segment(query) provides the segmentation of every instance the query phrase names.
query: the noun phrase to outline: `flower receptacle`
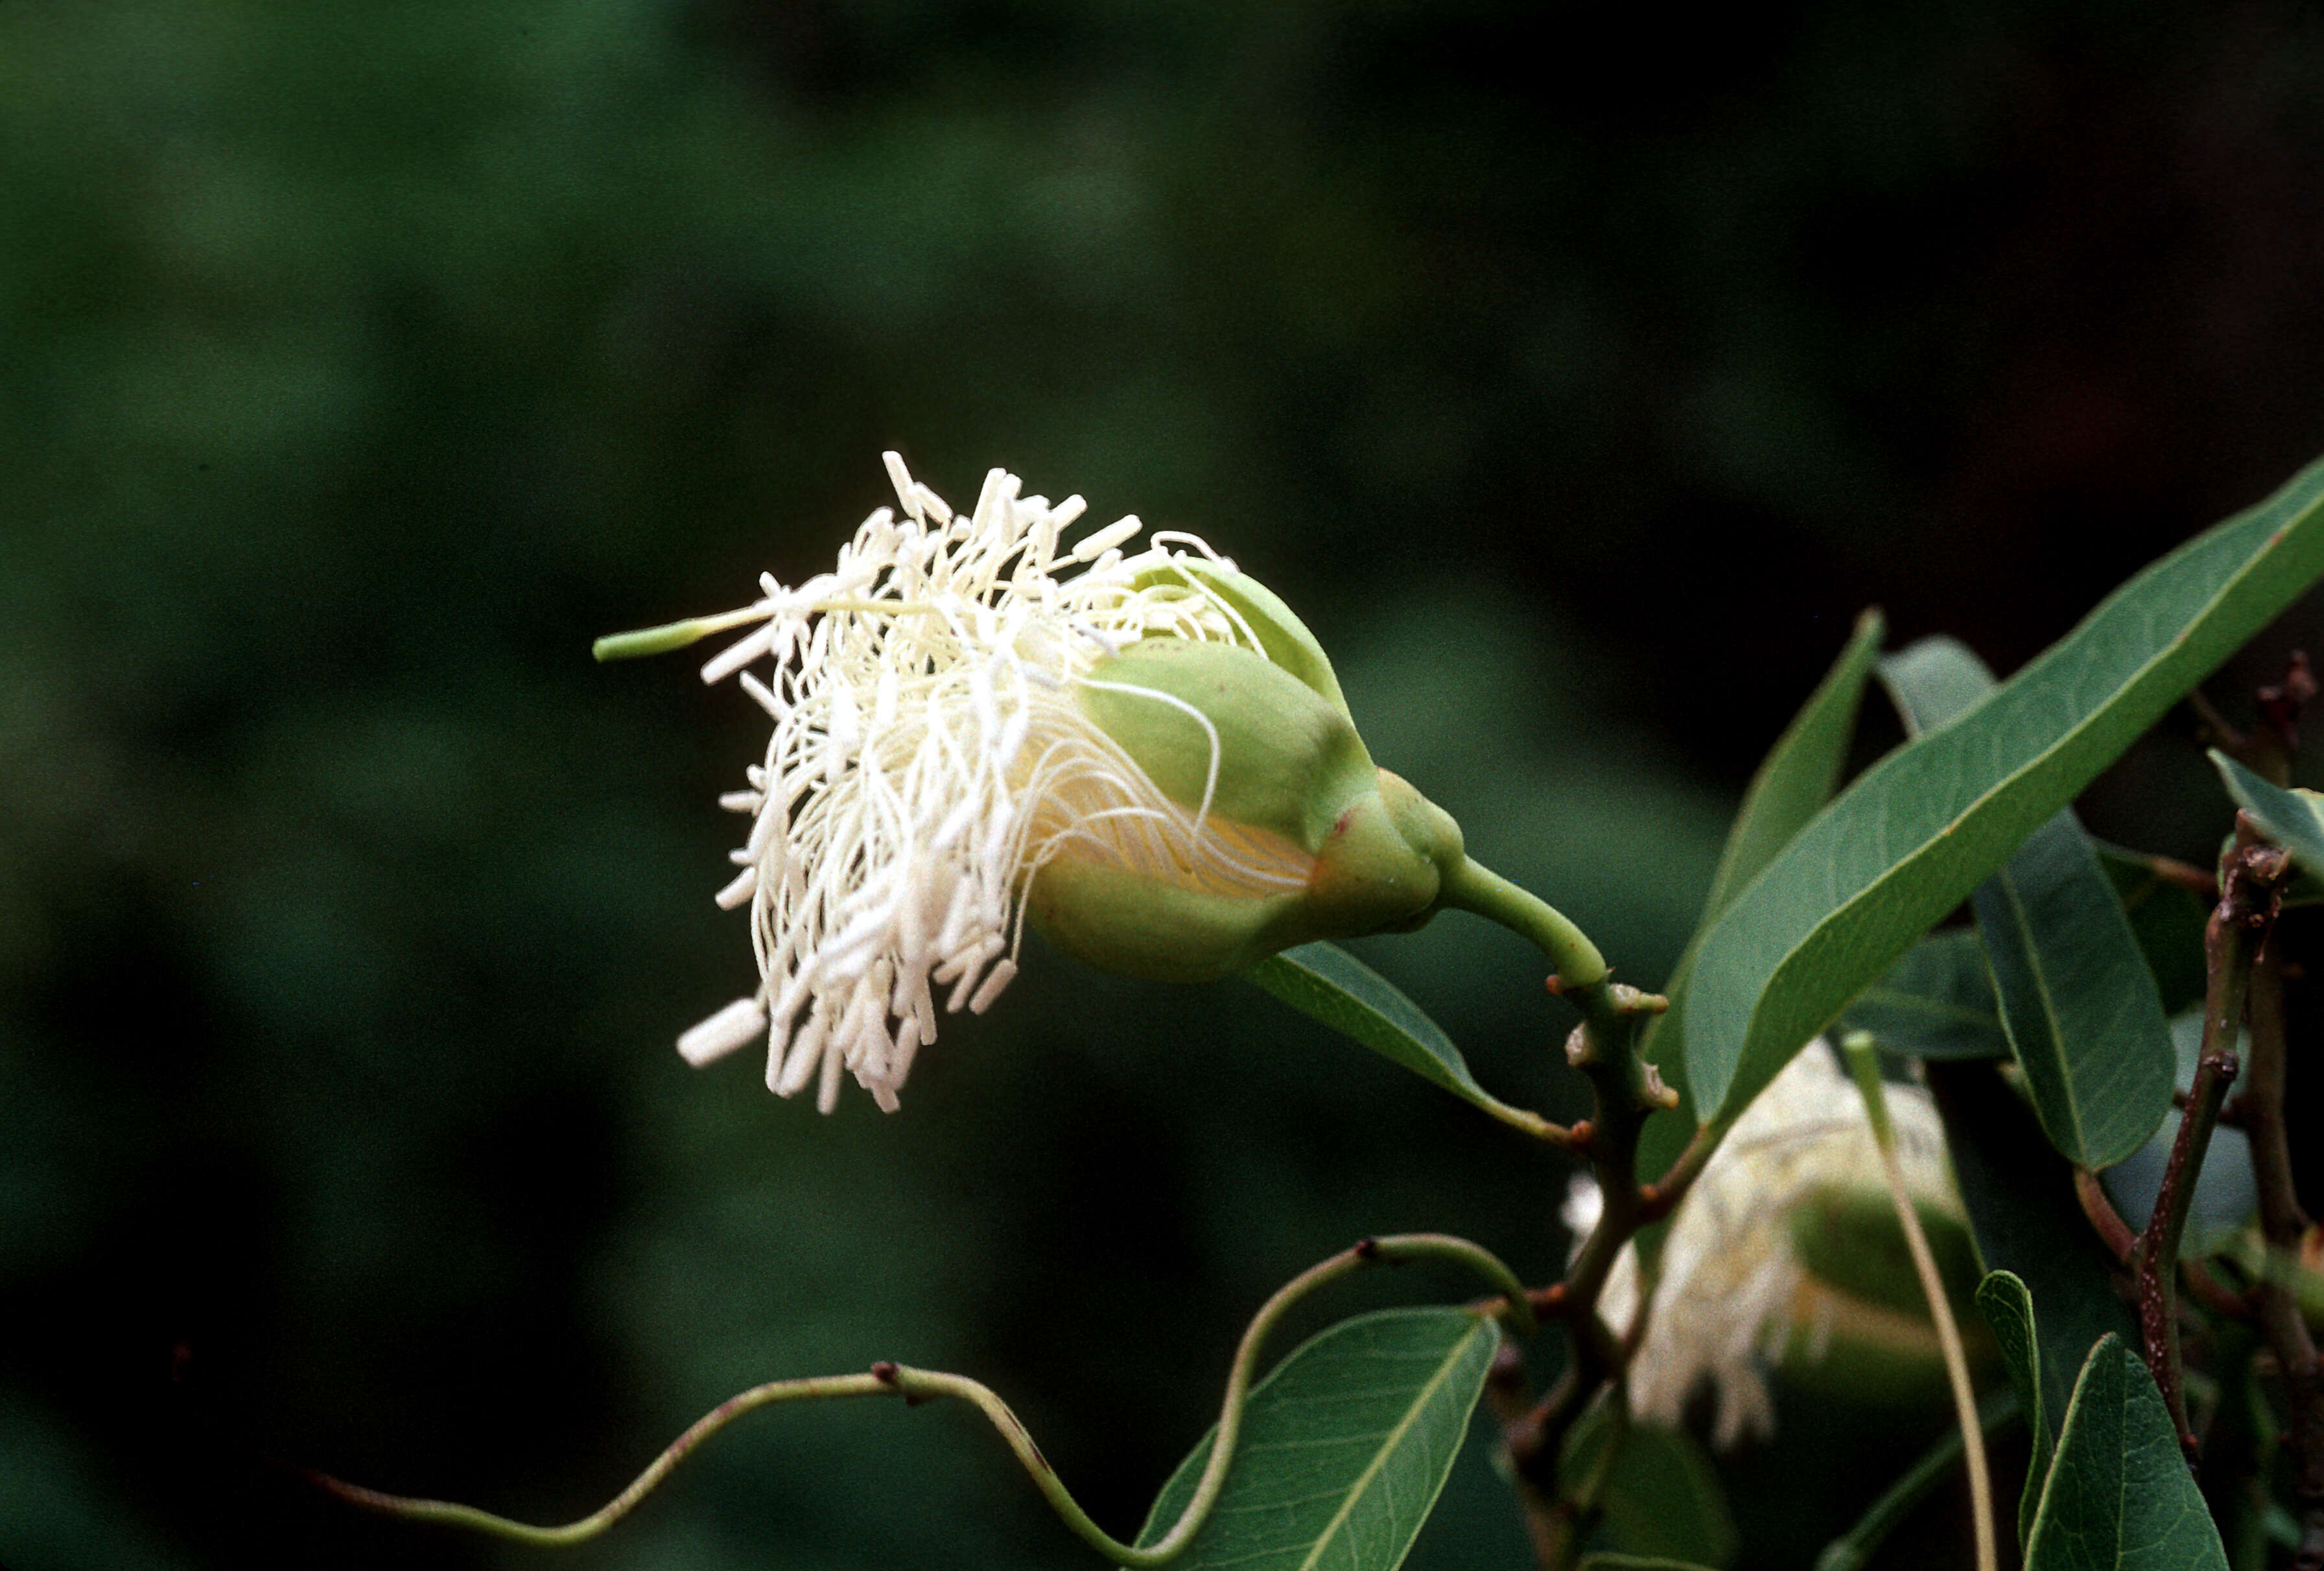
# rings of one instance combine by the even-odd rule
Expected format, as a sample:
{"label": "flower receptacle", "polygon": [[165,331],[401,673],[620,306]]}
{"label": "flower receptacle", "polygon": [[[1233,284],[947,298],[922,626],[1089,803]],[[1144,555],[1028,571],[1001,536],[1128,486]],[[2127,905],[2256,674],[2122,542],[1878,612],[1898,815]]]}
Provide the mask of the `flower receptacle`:
{"label": "flower receptacle", "polygon": [[1373,764],[1347,714],[1259,652],[1234,644],[1155,636],[1095,664],[1081,683],[1084,712],[1129,754],[1163,794],[1191,809],[1208,808],[1222,818],[1272,832],[1312,855],[1317,853],[1346,804],[1375,788]]}
{"label": "flower receptacle", "polygon": [[1229,610],[1240,628],[1252,637],[1264,659],[1315,693],[1353,724],[1329,659],[1318,640],[1286,603],[1262,584],[1223,563],[1184,556],[1139,577],[1140,585],[1157,587],[1177,581]]}
{"label": "flower receptacle", "polygon": [[1288,612],[1246,580],[1237,607],[1293,654],[1312,650],[1308,679],[1248,646],[1150,637],[1097,664],[1082,682],[1082,708],[1173,804],[1203,816],[1203,832],[1263,864],[1269,876],[1238,879],[1233,865],[1196,867],[1123,853],[1124,836],[1068,843],[1035,873],[1028,896],[1028,915],[1058,947],[1102,968],[1157,979],[1192,981],[1231,975],[1294,944],[1416,928],[1436,909],[1444,869],[1462,855],[1458,825],[1401,778],[1375,766],[1347,714],[1320,650]]}

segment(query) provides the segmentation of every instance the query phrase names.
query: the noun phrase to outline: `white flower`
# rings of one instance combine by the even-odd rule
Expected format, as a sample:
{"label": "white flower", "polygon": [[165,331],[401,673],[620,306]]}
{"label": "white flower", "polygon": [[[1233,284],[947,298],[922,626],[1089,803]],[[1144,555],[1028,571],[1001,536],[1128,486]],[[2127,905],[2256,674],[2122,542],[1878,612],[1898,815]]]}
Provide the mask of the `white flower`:
{"label": "white flower", "polygon": [[[707,683],[733,676],[775,723],[763,763],[723,804],[752,818],[720,906],[750,905],[760,985],[683,1035],[678,1050],[699,1066],[765,1035],[769,1087],[788,1096],[813,1080],[827,1113],[844,1069],[890,1111],[918,1049],[936,1036],[938,989],[948,1011],[985,1011],[1014,976],[1032,874],[1056,858],[1073,857],[1212,894],[1268,898],[1305,889],[1315,860],[1296,844],[1212,816],[1220,747],[1213,724],[1183,698],[1093,679],[1093,667],[1149,635],[1261,649],[1251,625],[1173,543],[1231,573],[1199,538],[1165,531],[1133,556],[1122,550],[1142,526],[1133,515],[1063,544],[1084,502],[1020,496],[1018,477],[993,468],[971,514],[958,515],[891,453],[884,456],[903,513],[883,507],[864,521],[831,570],[792,589],[762,577],[762,598],[710,624],[754,628],[703,668]],[[1110,688],[1190,715],[1210,736],[1210,784],[1192,808],[1169,799],[1077,701],[1086,688]]]}
{"label": "white flower", "polygon": [[[1816,1287],[1795,1252],[1792,1223],[1794,1207],[1823,1189],[1879,1184],[1879,1152],[1860,1093],[1820,1040],[1801,1052],[1748,1108],[1681,1204],[1665,1238],[1651,1317],[1628,1376],[1635,1414],[1675,1427],[1699,1382],[1709,1381],[1714,1397],[1713,1443],[1721,1447],[1774,1431],[1774,1411],[1768,1373],[1797,1331],[1809,1333],[1811,1355],[1829,1331],[1835,1298]],[[1886,1095],[1907,1188],[1917,1200],[1958,1215],[1961,1206],[1947,1164],[1941,1124],[1925,1089],[1891,1084]],[[1627,1247],[1617,1260],[1600,1300],[1604,1317],[1618,1335],[1627,1330],[1637,1308],[1639,1277],[1636,1249]],[[1562,1215],[1580,1243],[1603,1205],[1593,1181],[1576,1178]]]}

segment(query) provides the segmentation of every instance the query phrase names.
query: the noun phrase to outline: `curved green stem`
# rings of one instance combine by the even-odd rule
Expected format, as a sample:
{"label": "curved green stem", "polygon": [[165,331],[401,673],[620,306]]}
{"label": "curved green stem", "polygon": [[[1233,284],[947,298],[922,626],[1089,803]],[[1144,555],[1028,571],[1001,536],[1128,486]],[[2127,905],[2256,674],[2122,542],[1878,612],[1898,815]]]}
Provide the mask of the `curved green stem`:
{"label": "curved green stem", "polygon": [[1599,949],[1582,930],[1568,918],[1530,892],[1465,856],[1443,873],[1439,893],[1442,904],[1480,915],[1529,939],[1549,957],[1563,992],[1578,992],[1596,987],[1608,980],[1609,967]]}
{"label": "curved green stem", "polygon": [[1195,1492],[1169,1531],[1148,1547],[1134,1547],[1112,1539],[1090,1518],[1051,1469],[1020,1421],[991,1389],[968,1377],[897,1367],[896,1384],[908,1398],[955,1397],[974,1403],[990,1419],[1057,1515],[1084,1541],[1121,1566],[1161,1566],[1183,1552],[1204,1526],[1222,1492],[1238,1446],[1248,1393],[1264,1341],[1286,1312],[1309,1293],[1373,1260],[1442,1259],[1475,1270],[1504,1293],[1505,1310],[1522,1332],[1533,1329],[1532,1311],[1519,1281],[1506,1265],[1480,1246],[1447,1234],[1410,1234],[1368,1240],[1305,1271],[1277,1290],[1259,1311],[1245,1331],[1231,1365],[1216,1434]]}
{"label": "curved green stem", "polygon": [[595,1512],[562,1526],[544,1527],[524,1523],[462,1503],[398,1495],[361,1486],[309,1469],[306,1476],[327,1492],[364,1508],[407,1519],[465,1528],[540,1548],[563,1547],[592,1539],[630,1512],[699,1444],[744,1413],[790,1400],[892,1394],[895,1388],[875,1372],[771,1382],[750,1389],[728,1399],[691,1425],[624,1489]]}
{"label": "curved green stem", "polygon": [[701,1442],[747,1411],[793,1400],[900,1394],[911,1402],[948,1396],[970,1401],[987,1416],[1061,1520],[1084,1540],[1120,1565],[1140,1568],[1162,1566],[1184,1551],[1204,1523],[1222,1490],[1236,1448],[1249,1391],[1264,1340],[1291,1308],[1312,1291],[1370,1262],[1438,1258],[1481,1275],[1502,1297],[1489,1311],[1506,1317],[1522,1335],[1536,1329],[1535,1315],[1519,1280],[1506,1264],[1478,1244],[1446,1234],[1404,1234],[1365,1240],[1300,1274],[1270,1297],[1248,1326],[1234,1356],[1208,1462],[1193,1499],[1166,1537],[1144,1548],[1119,1542],[1099,1528],[1060,1482],[1021,1422],[991,1389],[968,1377],[883,1363],[866,1373],[773,1382],[740,1392],[696,1421],[613,1499],[586,1517],[557,1527],[536,1527],[461,1503],[394,1495],[309,1471],[310,1480],[343,1500],[385,1514],[462,1527],[537,1547],[560,1547],[594,1538],[632,1511]]}

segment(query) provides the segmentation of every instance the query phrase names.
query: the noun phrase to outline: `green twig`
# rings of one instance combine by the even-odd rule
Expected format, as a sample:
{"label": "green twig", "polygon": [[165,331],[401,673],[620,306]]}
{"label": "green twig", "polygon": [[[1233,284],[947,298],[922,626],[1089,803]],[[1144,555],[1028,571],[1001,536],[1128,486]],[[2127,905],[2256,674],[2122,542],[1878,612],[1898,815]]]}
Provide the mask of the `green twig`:
{"label": "green twig", "polygon": [[592,1539],[628,1514],[696,1447],[734,1419],[761,1408],[795,1400],[890,1394],[893,1388],[873,1372],[770,1382],[729,1398],[696,1421],[604,1506],[576,1520],[552,1528],[527,1524],[462,1503],[399,1495],[356,1485],[309,1469],[305,1475],[330,1493],[365,1509],[409,1520],[464,1528],[535,1547],[562,1547]]}
{"label": "green twig", "polygon": [[1369,1239],[1307,1270],[1273,1294],[1248,1326],[1234,1356],[1208,1462],[1194,1496],[1167,1536],[1148,1548],[1121,1544],[1098,1527],[1059,1481],[1022,1424],[991,1389],[971,1378],[882,1362],[865,1373],[768,1382],[728,1399],[687,1428],[613,1500],[581,1520],[551,1528],[523,1523],[466,1504],[391,1494],[309,1471],[310,1480],[343,1500],[385,1514],[465,1528],[536,1547],[561,1547],[594,1538],[629,1513],[691,1452],[712,1435],[748,1411],[789,1400],[899,1394],[912,1403],[944,1396],[968,1400],[986,1415],[1066,1526],[1120,1566],[1157,1567],[1183,1552],[1204,1523],[1222,1490],[1237,1446],[1249,1391],[1264,1341],[1286,1313],[1309,1293],[1370,1262],[1434,1259],[1459,1265],[1482,1277],[1501,1295],[1485,1310],[1506,1317],[1521,1335],[1536,1329],[1534,1315],[1519,1280],[1503,1261],[1471,1242],[1445,1234],[1404,1234]]}
{"label": "green twig", "polygon": [[1841,1045],[1871,1123],[1886,1182],[1925,1297],[1943,1355],[1955,1408],[1959,1438],[1965,1451],[1972,1509],[1976,1562],[1979,1571],[1995,1571],[1997,1560],[1990,1485],[1982,1431],[1962,1341],[1941,1280],[1899,1162],[1876,1046],[1870,1034],[1858,1031],[1845,1035]]}
{"label": "green twig", "polygon": [[1582,1018],[1564,1046],[1567,1061],[1591,1082],[1592,1116],[1572,1127],[1569,1144],[1590,1160],[1603,1204],[1598,1223],[1576,1256],[1564,1281],[1535,1297],[1535,1307],[1563,1322],[1573,1351],[1567,1368],[1539,1404],[1503,1431],[1509,1460],[1525,1483],[1530,1529],[1543,1565],[1563,1567],[1576,1557],[1596,1505],[1591,1487],[1566,1488],[1557,1474],[1566,1432],[1611,1382],[1617,1401],[1631,1349],[1613,1335],[1598,1311],[1598,1299],[1622,1249],[1644,1224],[1666,1212],[1685,1183],[1652,1200],[1637,1181],[1637,1160],[1640,1132],[1649,1114],[1674,1107],[1679,1101],[1637,1049],[1643,1022],[1668,1008],[1667,1000],[1615,982],[1601,953],[1572,919],[1518,886],[1466,858],[1444,878],[1443,903],[1487,917],[1532,941],[1552,963],[1551,991],[1573,1004]]}
{"label": "green twig", "polygon": [[1606,1030],[1617,1023],[1610,998],[1606,993],[1610,970],[1597,947],[1575,923],[1537,897],[1466,856],[1443,875],[1439,896],[1443,905],[1481,915],[1532,941],[1551,960],[1557,992],[1575,1003],[1588,1020]]}

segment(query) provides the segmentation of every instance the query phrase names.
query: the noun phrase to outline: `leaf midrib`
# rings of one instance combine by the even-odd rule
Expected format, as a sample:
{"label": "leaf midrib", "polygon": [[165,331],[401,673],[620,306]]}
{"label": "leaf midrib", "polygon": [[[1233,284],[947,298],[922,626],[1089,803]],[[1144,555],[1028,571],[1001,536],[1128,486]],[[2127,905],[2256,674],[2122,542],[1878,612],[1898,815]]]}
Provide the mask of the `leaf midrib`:
{"label": "leaf midrib", "polygon": [[1874,986],[1858,996],[1857,1006],[1875,1004],[1886,1009],[1927,1017],[1946,1024],[1989,1028],[1996,1017],[1969,1006],[1900,990]]}
{"label": "leaf midrib", "polygon": [[[2050,1035],[2046,1051],[2060,1071],[2061,1087],[2075,1141],[2077,1160],[2086,1160],[2092,1147],[2070,1068],[2065,1062],[2065,1034],[2055,1004],[2040,946],[2034,941],[2031,916],[2020,896],[2017,879],[2006,864],[1995,875],[2016,929],[2011,937],[2034,980],[2041,1017]],[[2005,1000],[2004,1021],[2007,1014]]]}
{"label": "leaf midrib", "polygon": [[1428,1382],[1417,1391],[1400,1419],[1388,1431],[1371,1459],[1349,1487],[1340,1505],[1317,1537],[1307,1556],[1300,1563],[1298,1571],[1314,1571],[1326,1548],[1335,1539],[1356,1503],[1416,1421],[1417,1417],[1463,1356],[1473,1337],[1489,1333],[1489,1322],[1480,1319],[1471,1330],[1452,1345]]}

